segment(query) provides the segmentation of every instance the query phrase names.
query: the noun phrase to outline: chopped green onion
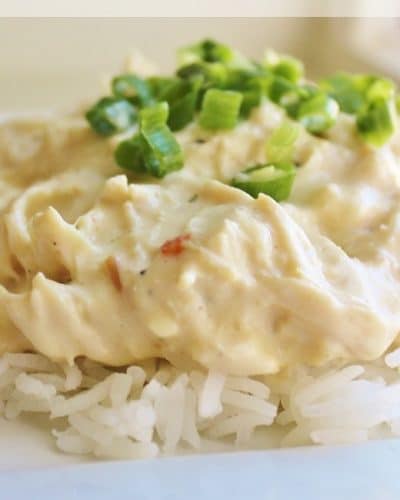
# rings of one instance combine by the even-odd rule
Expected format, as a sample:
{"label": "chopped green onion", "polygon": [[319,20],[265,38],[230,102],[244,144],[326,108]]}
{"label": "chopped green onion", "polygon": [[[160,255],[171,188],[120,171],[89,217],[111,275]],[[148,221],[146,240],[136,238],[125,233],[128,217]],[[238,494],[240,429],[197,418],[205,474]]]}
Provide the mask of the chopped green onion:
{"label": "chopped green onion", "polygon": [[258,74],[256,69],[252,70],[236,69],[228,70],[227,80],[224,86],[224,90],[238,91],[242,94],[243,98],[240,110],[240,115],[245,118],[247,118],[253,108],[260,105],[263,98],[266,94],[266,89],[269,83],[270,78],[264,75]]}
{"label": "chopped green onion", "polygon": [[121,75],[113,79],[112,84],[112,88],[113,94],[117,97],[124,98],[140,106],[141,107],[151,105],[154,101],[152,94],[150,85],[144,80],[132,74],[127,74]]}
{"label": "chopped green onion", "polygon": [[115,159],[120,166],[139,172],[147,172],[156,177],[163,177],[168,174],[183,167],[183,154],[181,149],[174,136],[166,124],[168,116],[168,104],[164,102],[143,109],[140,113],[140,129],[139,134],[130,139],[121,142],[118,146],[115,153]]}
{"label": "chopped green onion", "polygon": [[346,113],[353,114],[357,112],[364,105],[364,97],[362,89],[353,76],[346,73],[338,73],[320,82],[320,88],[325,91],[338,102],[340,109]]}
{"label": "chopped green onion", "polygon": [[180,130],[193,120],[197,107],[199,93],[203,80],[201,77],[184,80],[176,78],[162,89],[162,100],[168,101],[169,109],[168,125],[172,131],[176,131]]}
{"label": "chopped green onion", "polygon": [[279,76],[272,79],[268,88],[268,95],[271,100],[277,104],[282,106],[286,103],[296,101],[297,103],[298,97],[298,87],[292,83]]}
{"label": "chopped green onion", "polygon": [[237,123],[241,104],[243,98],[241,93],[233,91],[228,91],[215,89],[209,89],[206,93],[203,100],[199,121],[200,125],[206,129],[218,130],[223,129],[231,129],[235,127]]}
{"label": "chopped green onion", "polygon": [[225,66],[218,62],[212,63],[206,63],[202,62],[182,67],[177,71],[177,75],[185,81],[190,81],[201,82],[198,89],[196,103],[196,110],[201,109],[202,102],[205,94],[209,89],[214,88],[225,89],[226,87],[229,70]]}
{"label": "chopped green onion", "polygon": [[272,83],[275,78],[270,75],[265,75],[257,75],[247,80],[246,85],[242,88],[249,89],[260,90],[265,96],[269,95],[270,88]]}
{"label": "chopped green onion", "polygon": [[320,82],[320,87],[338,102],[341,110],[350,114],[355,114],[361,110],[367,103],[380,98],[386,99],[393,97],[395,90],[394,83],[390,80],[370,75],[354,75],[346,73],[338,73]]}
{"label": "chopped green onion", "polygon": [[380,98],[368,104],[357,116],[356,122],[358,131],[364,141],[376,147],[382,146],[392,135],[396,129],[397,119],[394,99],[386,99]]}
{"label": "chopped green onion", "polygon": [[370,83],[366,90],[366,98],[367,102],[370,102],[380,98],[387,99],[393,98],[395,94],[396,89],[394,83],[390,80],[382,78],[372,77],[374,79]]}
{"label": "chopped green onion", "polygon": [[140,131],[152,131],[156,129],[161,126],[165,126],[168,117],[169,109],[167,102],[161,102],[153,106],[142,109],[139,115]]}
{"label": "chopped green onion", "polygon": [[136,135],[119,143],[114,153],[114,157],[118,165],[126,169],[141,173],[146,173],[146,167],[144,157],[144,152],[146,149],[146,144],[141,134],[136,134]]}
{"label": "chopped green onion", "polygon": [[276,77],[271,83],[269,90],[269,95],[270,99],[286,109],[287,113],[294,119],[301,122],[310,133],[319,133],[324,131],[331,127],[336,121],[339,113],[339,106],[335,100],[319,90],[314,85],[307,85],[297,86],[281,77]]}
{"label": "chopped green onion", "polygon": [[292,93],[289,93],[281,97],[281,106],[285,108],[286,111],[290,117],[297,120],[300,108],[303,103],[310,100],[317,95],[322,93],[316,87],[310,84],[306,84],[301,86],[297,86]]}
{"label": "chopped green onion", "polygon": [[179,49],[178,54],[178,59],[179,65],[184,65],[202,61],[207,62],[219,62],[228,63],[233,57],[233,50],[227,46],[209,39],[206,39],[194,45]]}
{"label": "chopped green onion", "polygon": [[121,132],[131,127],[137,121],[137,115],[135,107],[130,103],[124,99],[111,97],[106,97],[101,99],[89,109],[85,115],[93,130],[99,134],[105,136],[109,136],[116,133]]}
{"label": "chopped green onion", "polygon": [[276,65],[273,70],[275,74],[283,77],[292,82],[297,83],[302,77],[304,72],[304,68],[301,62],[293,58],[283,60]]}
{"label": "chopped green onion", "polygon": [[202,54],[202,59],[207,62],[220,62],[227,63],[231,61],[234,57],[234,52],[229,46],[216,42],[217,41],[207,39],[200,43]]}
{"label": "chopped green onion", "polygon": [[283,163],[258,165],[238,174],[232,181],[233,186],[246,192],[255,198],[261,193],[267,194],[278,202],[285,200],[289,197],[296,172],[295,166],[291,163]]}
{"label": "chopped green onion", "polygon": [[305,126],[308,131],[312,133],[320,133],[330,128],[336,122],[339,112],[339,107],[337,103],[334,99],[323,93],[319,93],[300,104],[296,114],[296,119]]}
{"label": "chopped green onion", "polygon": [[193,88],[186,93],[186,94],[176,101],[171,103],[170,111],[170,115],[168,120],[168,124],[172,131],[177,131],[182,129],[188,124],[193,121],[196,110],[198,94],[199,89]]}
{"label": "chopped green onion", "polygon": [[266,151],[268,162],[273,163],[285,163],[293,161],[294,146],[299,136],[300,128],[296,123],[285,121],[281,126],[274,130],[266,142]]}
{"label": "chopped green onion", "polygon": [[[338,73],[321,81],[319,86],[303,82],[304,65],[295,58],[269,50],[261,62],[253,62],[223,43],[207,39],[180,51],[180,65],[175,76],[142,78],[131,73],[119,75],[112,82],[112,96],[101,99],[87,111],[86,116],[92,128],[99,134],[107,136],[128,130],[135,124],[140,109],[140,123],[138,135],[119,145],[115,154],[118,164],[124,167],[161,177],[183,165],[182,151],[171,132],[180,130],[194,120],[198,111],[198,122],[204,129],[221,130],[234,128],[241,117],[247,119],[254,107],[258,107],[266,97],[284,109],[289,117],[299,122],[311,133],[318,134],[327,130],[336,122],[339,110],[356,115],[357,128],[360,135],[367,143],[377,146],[381,145],[391,136],[397,124],[396,109],[400,115],[400,99],[393,81],[373,75]],[[299,130],[292,124],[284,124],[267,140],[266,149],[268,160],[274,166],[287,163],[292,160],[294,144]]]}
{"label": "chopped green onion", "polygon": [[151,174],[157,177],[162,177],[172,171],[177,170],[183,167],[183,155],[180,147],[174,136],[166,124],[168,116],[168,105],[165,101],[144,109],[140,112],[140,130],[150,149],[152,154],[147,154],[148,168]]}
{"label": "chopped green onion", "polygon": [[195,79],[203,79],[203,87],[206,89],[213,87],[221,88],[226,86],[228,75],[228,70],[225,66],[218,62],[212,63],[196,63],[186,66],[181,67],[177,72],[178,76],[186,80]]}
{"label": "chopped green onion", "polygon": [[242,91],[243,98],[240,109],[240,116],[244,118],[248,118],[253,108],[257,107],[261,104],[263,96],[262,90],[258,89],[251,89]]}
{"label": "chopped green onion", "polygon": [[186,93],[192,89],[192,82],[198,82],[203,80],[200,77],[186,80],[180,78],[174,77],[159,90],[158,100],[163,101],[167,101],[169,104],[183,97]]}
{"label": "chopped green onion", "polygon": [[225,84],[225,89],[242,91],[249,88],[250,82],[252,82],[254,78],[261,76],[255,70],[237,69],[227,69],[227,76]]}
{"label": "chopped green onion", "polygon": [[179,81],[179,79],[175,77],[150,77],[146,79],[146,82],[149,86],[152,94],[157,101],[161,101],[166,100],[165,97],[170,91],[170,89],[176,86]]}
{"label": "chopped green onion", "polygon": [[277,104],[285,109],[291,118],[296,118],[298,110],[302,102],[309,99],[318,93],[317,88],[309,84],[298,86],[279,76],[272,78],[267,88],[267,94],[270,99]]}
{"label": "chopped green onion", "polygon": [[265,95],[267,95],[267,90],[271,80],[271,77],[266,75],[258,74],[254,71],[242,70],[230,70],[228,74],[228,78],[224,89],[238,91],[242,94],[243,98],[240,110],[240,116],[247,119],[251,111],[254,107],[258,107],[261,103]]}
{"label": "chopped green onion", "polygon": [[281,77],[293,83],[297,83],[304,75],[304,66],[302,62],[295,58],[290,56],[285,55],[281,55],[272,50],[267,50],[264,57],[263,64],[267,69],[271,71],[276,75]]}
{"label": "chopped green onion", "polygon": [[178,51],[178,60],[179,66],[184,66],[190,64],[199,62],[214,63],[221,63],[227,66],[240,68],[251,67],[251,63],[241,54],[228,46],[209,39],[207,39],[197,44],[183,48]]}

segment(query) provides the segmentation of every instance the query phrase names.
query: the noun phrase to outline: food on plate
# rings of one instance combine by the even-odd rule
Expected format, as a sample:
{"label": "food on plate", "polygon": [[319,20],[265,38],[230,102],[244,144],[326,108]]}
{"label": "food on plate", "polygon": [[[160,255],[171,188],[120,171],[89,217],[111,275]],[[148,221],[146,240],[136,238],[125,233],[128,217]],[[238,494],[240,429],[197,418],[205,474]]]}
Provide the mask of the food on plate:
{"label": "food on plate", "polygon": [[179,67],[172,76],[159,76],[140,59],[110,81],[106,94],[71,115],[9,119],[0,125],[0,354],[0,397],[6,419],[27,411],[49,413],[58,447],[68,452],[110,457],[152,456],[186,447],[202,450],[236,444],[261,447],[296,444],[350,442],[400,433],[400,392],[398,336],[400,329],[399,213],[400,199],[400,169],[399,96],[392,80],[372,75],[338,73],[315,84],[305,79],[301,61],[270,51],[257,63],[221,43],[207,40],[179,51]]}

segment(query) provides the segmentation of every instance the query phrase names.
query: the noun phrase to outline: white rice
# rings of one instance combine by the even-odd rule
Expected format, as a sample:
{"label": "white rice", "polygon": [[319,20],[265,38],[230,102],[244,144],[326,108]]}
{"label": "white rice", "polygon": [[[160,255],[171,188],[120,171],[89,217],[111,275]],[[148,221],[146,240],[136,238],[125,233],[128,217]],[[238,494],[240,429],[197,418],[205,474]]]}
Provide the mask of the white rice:
{"label": "white rice", "polygon": [[200,391],[198,407],[199,416],[205,418],[211,418],[221,413],[223,409],[222,405],[221,396],[226,379],[224,375],[218,372],[210,371],[207,376]]}
{"label": "white rice", "polygon": [[295,367],[285,375],[255,378],[232,376],[217,372],[181,372],[164,361],[153,360],[121,370],[113,370],[88,360],[80,360],[72,366],[59,365],[38,354],[7,354],[0,358],[0,412],[7,420],[16,418],[22,413],[43,413],[48,416],[57,447],[67,453],[95,456],[101,458],[150,458],[155,456],[200,451],[233,449],[271,446],[271,433],[279,430],[281,446],[352,443],[385,437],[400,436],[400,347],[375,362],[324,369]]}

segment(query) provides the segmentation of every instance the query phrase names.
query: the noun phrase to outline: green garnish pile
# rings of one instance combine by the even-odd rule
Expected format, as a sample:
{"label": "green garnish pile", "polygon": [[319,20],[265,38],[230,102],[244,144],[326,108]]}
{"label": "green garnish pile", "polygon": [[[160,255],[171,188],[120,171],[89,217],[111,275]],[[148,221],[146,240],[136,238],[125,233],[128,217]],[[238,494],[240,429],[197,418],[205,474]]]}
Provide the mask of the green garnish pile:
{"label": "green garnish pile", "polygon": [[311,134],[322,134],[335,124],[340,111],[354,115],[358,135],[366,143],[378,148],[386,143],[395,131],[400,104],[400,98],[393,81],[370,75],[338,73],[315,84],[305,81],[303,64],[296,59],[269,51],[260,62],[251,61],[226,45],[210,40],[204,40],[198,44],[179,50],[179,66],[174,76],[143,78],[133,74],[124,74],[114,78],[111,85],[112,95],[101,99],[87,111],[86,117],[94,131],[103,136],[132,131],[132,137],[121,141],[115,151],[115,161],[123,168],[160,178],[183,167],[184,163],[183,153],[173,133],[196,121],[202,128],[213,131],[233,129],[239,121],[247,118],[252,109],[268,99],[284,109],[290,119],[277,129],[267,141],[266,152],[269,163],[248,168],[233,179],[232,184],[256,197],[261,191],[280,201],[289,196],[296,170],[293,161],[293,148],[299,133],[300,124]]}

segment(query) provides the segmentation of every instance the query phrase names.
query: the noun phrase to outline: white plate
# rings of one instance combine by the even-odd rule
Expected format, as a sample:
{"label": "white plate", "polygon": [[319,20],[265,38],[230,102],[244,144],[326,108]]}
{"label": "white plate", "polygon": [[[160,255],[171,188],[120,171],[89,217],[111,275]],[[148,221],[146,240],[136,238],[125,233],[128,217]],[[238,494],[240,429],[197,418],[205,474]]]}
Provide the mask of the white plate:
{"label": "white plate", "polygon": [[[88,462],[88,460],[77,456],[63,454],[56,449],[54,438],[50,435],[50,429],[48,423],[46,424],[45,419],[38,416],[27,416],[11,421],[6,420],[0,416],[0,473],[10,470],[16,470],[28,468],[47,467],[58,465],[77,464],[84,462]],[[0,491],[0,499],[5,500],[2,496]]]}
{"label": "white plate", "polygon": [[[151,461],[81,463],[87,460],[57,452],[47,426],[42,426],[38,418],[6,422],[0,418],[0,500],[38,499],[43,500],[115,499],[156,500],[168,499],[175,500],[233,500],[238,499],[261,500],[398,500],[400,496],[400,476],[398,469],[400,441],[391,440],[344,447],[304,448],[261,452],[158,459]],[[2,62],[2,79],[0,83],[0,110],[12,111],[73,104],[76,99],[96,91],[99,73],[108,72],[115,68],[131,46],[139,46],[156,60],[155,51],[160,51],[166,67],[172,64],[171,50],[207,33],[232,43],[240,37],[240,45],[249,53],[260,55],[265,44],[283,50],[297,49],[299,39],[304,40],[304,30],[309,26],[304,21],[240,20],[227,22],[223,20],[182,20],[176,25],[158,20],[134,21],[125,20],[81,21],[63,20],[53,23],[43,20],[35,21],[27,19],[16,22],[4,20],[0,23],[0,58]],[[161,47],[153,43],[155,31],[159,40],[165,40]]]}
{"label": "white plate", "polygon": [[[28,469],[21,468],[0,473],[0,499],[5,500],[114,500],[282,500],[398,500],[400,496],[400,484],[398,468],[398,458],[400,454],[400,441],[389,440],[350,446],[301,448],[260,452],[208,455],[129,462],[107,462],[74,466]],[[27,460],[31,462],[38,451],[28,447],[25,451]]]}

